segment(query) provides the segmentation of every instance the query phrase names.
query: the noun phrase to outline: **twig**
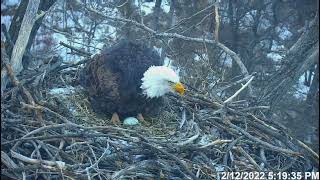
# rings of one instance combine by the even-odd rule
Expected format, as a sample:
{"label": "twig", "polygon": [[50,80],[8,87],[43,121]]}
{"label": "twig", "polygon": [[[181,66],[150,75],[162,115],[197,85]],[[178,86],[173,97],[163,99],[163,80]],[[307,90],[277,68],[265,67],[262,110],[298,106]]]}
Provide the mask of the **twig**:
{"label": "twig", "polygon": [[176,145],[180,146],[184,146],[190,143],[191,143],[199,137],[200,133],[198,125],[194,122],[194,126],[195,128],[196,134],[186,140],[181,142]]}
{"label": "twig", "polygon": [[18,166],[5,152],[1,151],[1,162],[7,167],[11,169],[16,168],[18,168]]}
{"label": "twig", "polygon": [[12,157],[20,160],[21,161],[32,164],[43,164],[49,166],[55,166],[59,169],[66,169],[66,165],[65,162],[59,161],[53,161],[41,160],[29,158],[18,153],[14,151],[11,151],[11,155]]}
{"label": "twig", "polygon": [[261,162],[260,167],[263,171],[264,169],[265,166],[269,166],[269,165],[266,158],[265,153],[265,152],[264,148],[260,147],[260,156],[262,163]]}
{"label": "twig", "polygon": [[[5,65],[7,71],[3,72],[6,74],[4,75],[8,75],[10,79],[14,86],[18,87],[23,93],[26,97],[27,98],[27,102],[33,105],[35,105],[35,102],[31,94],[20,82],[17,78],[11,65],[9,62],[9,60],[4,48],[1,48],[1,56],[2,60]],[[41,113],[39,111],[35,110],[35,112],[37,119],[41,121],[42,119]],[[1,69],[1,76],[2,74],[3,73]]]}
{"label": "twig", "polygon": [[22,107],[24,108],[28,108],[40,111],[43,111],[48,112],[55,115],[55,116],[60,118],[64,123],[70,123],[70,121],[66,118],[59,114],[46,107],[39,105],[34,105],[28,104],[21,102]]}
{"label": "twig", "polygon": [[123,18],[115,17],[108,16],[92,8],[86,6],[81,2],[78,0],[76,2],[84,6],[87,10],[100,16],[110,20],[123,22],[130,23],[148,32],[154,36],[160,38],[172,38],[183,39],[181,40],[196,42],[201,43],[205,43],[215,45],[222,49],[224,51],[232,57],[236,62],[240,68],[241,72],[244,76],[249,74],[247,69],[241,60],[241,59],[237,54],[221,43],[214,40],[205,39],[201,38],[194,38],[185,36],[175,33],[158,33],[154,30],[150,28],[145,25],[133,20]]}
{"label": "twig", "polygon": [[92,54],[90,53],[79,49],[65,43],[61,41],[60,40],[59,44],[70,49],[79,53],[81,54],[79,55],[82,55],[86,57],[91,57]]}
{"label": "twig", "polygon": [[291,150],[282,148],[280,147],[275,146],[260,139],[250,134],[241,128],[235,125],[230,122],[227,122],[228,125],[234,129],[235,129],[242,133],[243,135],[252,140],[270,149],[276,151],[297,156],[301,156],[302,154],[299,152],[295,152]]}
{"label": "twig", "polygon": [[109,151],[109,150],[110,149],[106,148],[103,153],[97,161],[89,167],[85,168],[85,170],[83,172],[85,171],[90,172],[90,169],[95,168],[99,167],[98,166],[98,165],[102,159],[106,156]]}
{"label": "twig", "polygon": [[254,76],[252,76],[246,84],[241,87],[238,91],[226,100],[224,101],[224,105],[225,104],[231,101],[241,92],[249,85],[254,78]]}
{"label": "twig", "polygon": [[243,148],[239,146],[236,147],[236,148],[238,151],[240,153],[254,166],[257,171],[261,171],[261,168],[260,167],[256,162]]}
{"label": "twig", "polygon": [[317,153],[314,151],[304,143],[299,140],[297,140],[298,144],[302,147],[308,152],[312,155],[312,156],[317,162],[319,165],[319,157],[318,153]]}
{"label": "twig", "polygon": [[214,39],[217,41],[219,41],[219,32],[220,24],[219,15],[218,6],[215,6],[214,8],[215,20],[215,24],[214,35]]}
{"label": "twig", "polygon": [[231,142],[228,146],[225,154],[223,158],[223,164],[226,165],[228,164],[228,161],[229,153],[234,146],[242,139],[243,139],[243,136],[241,136]]}
{"label": "twig", "polygon": [[228,140],[218,139],[212,142],[207,144],[200,147],[199,148],[201,149],[216,145],[221,144],[229,143],[233,141],[232,140]]}
{"label": "twig", "polygon": [[250,76],[246,76],[243,78],[234,82],[228,83],[229,84],[218,89],[221,91],[224,91],[229,88],[245,81],[246,81],[252,77],[252,75],[248,75]]}
{"label": "twig", "polygon": [[174,160],[182,167],[184,171],[186,171],[189,176],[191,176],[192,179],[198,179],[185,165],[178,157],[173,155],[162,149],[156,147],[146,142],[144,142],[142,141],[141,143],[147,146],[160,152],[165,155]]}

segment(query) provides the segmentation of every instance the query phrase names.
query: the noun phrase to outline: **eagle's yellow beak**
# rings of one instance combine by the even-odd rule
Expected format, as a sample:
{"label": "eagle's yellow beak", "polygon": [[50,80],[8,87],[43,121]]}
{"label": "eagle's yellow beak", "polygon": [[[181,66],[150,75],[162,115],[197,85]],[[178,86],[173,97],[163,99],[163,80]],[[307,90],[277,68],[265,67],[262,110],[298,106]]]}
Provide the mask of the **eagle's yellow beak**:
{"label": "eagle's yellow beak", "polygon": [[173,89],[181,95],[184,95],[185,91],[185,88],[182,83],[179,82],[173,85]]}

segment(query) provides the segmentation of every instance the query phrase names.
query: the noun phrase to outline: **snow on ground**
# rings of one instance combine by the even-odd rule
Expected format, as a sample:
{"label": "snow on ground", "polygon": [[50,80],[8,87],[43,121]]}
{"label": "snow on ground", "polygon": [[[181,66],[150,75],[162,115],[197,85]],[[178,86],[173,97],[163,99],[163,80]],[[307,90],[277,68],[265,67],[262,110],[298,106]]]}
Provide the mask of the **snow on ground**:
{"label": "snow on ground", "polygon": [[59,98],[60,100],[64,101],[71,113],[76,114],[77,114],[77,107],[75,106],[73,101],[69,98],[67,98],[76,92],[76,90],[82,89],[78,87],[76,88],[71,86],[67,86],[67,87],[60,88],[56,88],[50,89],[48,93],[53,96],[55,96]]}
{"label": "snow on ground", "polygon": [[220,59],[221,66],[222,64],[223,66],[231,68],[232,66],[232,59],[228,54],[224,53],[223,53]]}
{"label": "snow on ground", "polygon": [[246,30],[248,26],[249,28],[254,22],[254,16],[256,15],[257,11],[258,10],[253,10],[251,11],[246,13],[240,21],[240,29],[242,30]]}
{"label": "snow on ground", "polygon": [[[153,2],[143,2],[141,6],[141,11],[145,13],[145,15],[147,15],[153,12],[153,9],[155,5],[155,1]],[[170,5],[168,1],[169,0],[163,0],[161,4],[161,9],[166,13],[168,13],[170,10]],[[135,4],[138,8],[139,7],[139,3],[138,0],[135,0]]]}
{"label": "snow on ground", "polygon": [[141,7],[141,11],[145,13],[145,15],[151,14],[153,11],[153,7],[155,6],[155,2],[146,2],[144,3],[143,3]]}
{"label": "snow on ground", "polygon": [[[225,167],[223,165],[212,163],[213,164],[216,171],[217,172],[224,172],[225,171]],[[221,173],[217,173],[218,175],[217,179],[220,179]]]}
{"label": "snow on ground", "polygon": [[54,95],[65,96],[73,94],[75,92],[75,88],[71,86],[66,86],[68,87],[58,88],[54,88],[49,91],[50,96],[51,95]]}
{"label": "snow on ground", "polygon": [[165,56],[164,62],[164,66],[172,67],[172,60],[170,58],[166,57]]}
{"label": "snow on ground", "polygon": [[5,24],[8,29],[9,29],[13,16],[1,16],[1,24]]}
{"label": "snow on ground", "polygon": [[[9,6],[13,6],[21,2],[19,1],[21,0],[7,0],[7,2],[6,0],[4,4],[8,5]],[[2,7],[2,4],[1,5]]]}
{"label": "snow on ground", "polygon": [[289,31],[287,27],[281,27],[277,26],[275,30],[276,30],[276,32],[278,35],[282,40],[286,40],[290,38],[290,36],[291,38],[293,34]]}
{"label": "snow on ground", "polygon": [[308,92],[310,88],[308,86],[304,85],[304,75],[302,75],[299,79],[298,83],[295,86],[296,90],[294,94],[295,97],[299,99],[305,100]]}
{"label": "snow on ground", "polygon": [[[68,62],[66,61],[70,60],[71,55],[66,53],[69,51],[64,48],[56,48],[56,53],[60,55],[63,59],[64,62]],[[53,33],[53,39],[57,42],[54,42],[58,45],[56,46],[59,46],[59,42],[63,42],[67,44],[68,44],[68,40],[64,35],[57,33]]]}
{"label": "snow on ground", "polygon": [[[1,3],[1,12],[2,10],[7,8],[7,6],[12,6],[16,5],[20,3],[20,0],[6,0],[8,1],[3,1],[5,2]],[[1,15],[1,24],[5,24],[8,29],[9,29],[11,22],[13,18],[13,16],[5,16]]]}
{"label": "snow on ground", "polygon": [[[83,59],[71,54],[67,54],[70,52],[70,49],[64,47],[58,44],[61,42],[68,44],[76,48],[81,49],[88,51],[93,54],[100,53],[100,50],[104,48],[105,43],[106,39],[116,39],[117,35],[117,29],[114,27],[108,24],[108,22],[103,22],[96,27],[94,37],[89,46],[83,45],[87,43],[85,40],[87,37],[85,33],[81,32],[73,31],[71,37],[68,37],[59,33],[53,33],[53,38],[55,42],[55,46],[51,48],[54,49],[55,53],[62,56],[64,62],[70,62],[70,61],[74,62],[79,61]],[[91,21],[90,17],[84,16],[83,12],[73,12],[75,16],[79,16],[78,22],[81,26],[88,30],[91,26]],[[64,24],[61,20],[58,24],[54,24],[54,26],[58,26],[59,28],[64,29],[64,26],[70,27],[77,26],[72,20],[68,18]],[[115,8],[106,8],[104,12],[107,15],[114,16],[118,16],[118,10]],[[60,15],[56,13],[50,17],[50,15],[46,16],[46,21],[51,22],[51,18],[56,18]],[[61,0],[60,3],[64,3]],[[50,27],[50,23],[48,24]]]}
{"label": "snow on ground", "polygon": [[170,10],[170,5],[168,0],[164,0],[163,2],[162,0],[161,8],[162,8],[164,12],[168,13]]}
{"label": "snow on ground", "polygon": [[158,52],[159,56],[161,56],[162,52],[162,48],[158,48],[155,46],[152,47]]}
{"label": "snow on ground", "polygon": [[164,60],[164,64],[162,65],[169,67],[174,70],[177,74],[179,74],[181,70],[179,67],[172,65],[172,59],[171,59],[167,57],[165,57]]}
{"label": "snow on ground", "polygon": [[283,58],[280,54],[272,52],[270,53],[269,54],[268,52],[267,57],[273,60],[274,61],[279,61]]}
{"label": "snow on ground", "polygon": [[193,54],[195,55],[194,60],[196,61],[200,61],[201,57],[197,54]]}
{"label": "snow on ground", "polygon": [[194,58],[193,58],[196,62],[200,61],[204,61],[202,60],[207,61],[209,58],[207,54],[208,53],[204,53],[200,55],[199,55],[195,53],[194,54]]}
{"label": "snow on ground", "polygon": [[284,45],[279,45],[279,43],[277,41],[273,40],[271,50],[274,51],[284,50],[285,49]]}
{"label": "snow on ground", "polygon": [[[272,60],[276,62],[281,60],[283,57],[284,56],[280,53],[276,52],[271,52],[267,54],[267,57],[272,59]],[[284,51],[285,49],[286,48],[282,45],[278,45],[280,44],[278,42],[273,40],[271,48],[271,51]]]}
{"label": "snow on ground", "polygon": [[268,19],[261,17],[260,20],[260,22],[258,26],[258,31],[263,31],[269,28],[271,25],[270,21]]}

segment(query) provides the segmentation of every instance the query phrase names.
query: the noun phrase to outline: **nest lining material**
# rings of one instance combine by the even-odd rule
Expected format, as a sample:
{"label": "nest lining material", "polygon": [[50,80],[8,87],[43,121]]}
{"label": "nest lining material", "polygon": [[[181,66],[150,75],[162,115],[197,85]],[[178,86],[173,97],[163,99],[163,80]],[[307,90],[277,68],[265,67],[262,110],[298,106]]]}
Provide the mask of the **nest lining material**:
{"label": "nest lining material", "polygon": [[[21,179],[25,176],[30,177],[41,177],[53,179],[61,179],[62,177],[70,179],[87,179],[91,178],[112,179],[148,179],[153,178],[172,179],[218,179],[218,171],[309,171],[316,168],[319,163],[318,155],[303,143],[290,136],[287,129],[271,119],[266,119],[259,115],[265,108],[249,107],[247,103],[230,103],[223,105],[220,100],[211,99],[204,95],[190,91],[188,95],[183,98],[176,96],[168,96],[166,106],[159,116],[148,119],[146,118],[147,123],[140,126],[118,127],[112,125],[109,117],[97,114],[93,112],[85,94],[79,87],[73,87],[74,92],[66,95],[53,94],[46,88],[40,89],[47,95],[37,97],[37,101],[32,101],[32,96],[35,97],[40,93],[35,89],[22,84],[12,88],[5,92],[1,103],[2,174],[15,179]],[[181,111],[181,106],[187,111],[186,120],[182,124]]]}

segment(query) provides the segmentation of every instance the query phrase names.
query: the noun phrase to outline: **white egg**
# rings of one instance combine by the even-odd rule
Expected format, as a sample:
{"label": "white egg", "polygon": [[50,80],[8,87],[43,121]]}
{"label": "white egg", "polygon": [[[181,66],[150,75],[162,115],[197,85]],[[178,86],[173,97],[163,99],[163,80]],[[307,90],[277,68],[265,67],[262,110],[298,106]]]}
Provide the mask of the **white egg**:
{"label": "white egg", "polygon": [[139,123],[138,119],[137,119],[133,117],[128,117],[123,121],[123,125],[134,126],[135,125],[139,125]]}

